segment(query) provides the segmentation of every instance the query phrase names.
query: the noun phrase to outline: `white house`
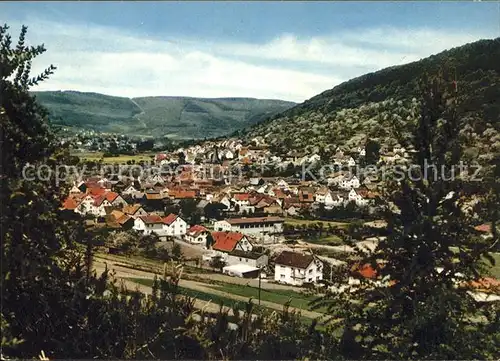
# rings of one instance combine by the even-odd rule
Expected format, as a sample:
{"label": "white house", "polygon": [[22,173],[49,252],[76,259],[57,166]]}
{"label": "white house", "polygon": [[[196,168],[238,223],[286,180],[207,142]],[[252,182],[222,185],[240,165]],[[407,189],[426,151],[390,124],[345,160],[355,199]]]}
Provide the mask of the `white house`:
{"label": "white house", "polygon": [[79,189],[77,185],[72,185],[74,186],[70,189],[69,193],[72,194],[77,194],[82,193],[80,189]]}
{"label": "white house", "polygon": [[308,161],[309,163],[313,163],[317,162],[321,160],[321,156],[317,154],[315,154],[310,157],[309,157]]}
{"label": "white house", "polygon": [[328,189],[326,188],[320,188],[322,189],[318,189],[315,194],[315,201],[319,203],[325,203],[325,199],[328,192],[329,193]]}
{"label": "white house", "polygon": [[96,217],[104,217],[106,214],[105,207],[109,207],[113,205],[106,199],[105,195],[102,195],[93,197],[92,195],[88,194],[80,203],[76,209],[75,207],[75,212],[85,215],[89,214]]}
{"label": "white house", "polygon": [[128,204],[118,193],[114,192],[107,192],[105,195],[106,199],[109,201],[112,206],[118,208],[122,208],[128,205]]}
{"label": "white house", "polygon": [[234,193],[232,197],[231,201],[241,209],[250,205],[250,195],[247,193]]}
{"label": "white house", "polygon": [[135,219],[133,229],[134,229],[146,235],[153,233],[157,234],[159,237],[174,236],[182,236],[186,234],[187,224],[184,220],[175,214],[171,214],[166,217],[162,218],[161,216],[155,215],[140,216]]}
{"label": "white house", "polygon": [[89,194],[87,194],[80,202],[78,206],[73,210],[77,213],[79,213],[84,215],[92,212],[94,202],[94,198]]}
{"label": "white house", "polygon": [[164,218],[163,217],[164,227],[165,232],[166,230],[166,235],[169,236],[177,236],[175,237],[183,236],[186,234],[187,228],[187,222],[177,215],[173,214],[169,214],[169,215]]}
{"label": "white house", "polygon": [[289,185],[288,184],[285,180],[281,179],[276,183],[277,187],[278,187],[282,189],[288,190],[289,189]]}
{"label": "white house", "polygon": [[212,199],[212,202],[215,202],[223,204],[228,209],[230,209],[231,204],[230,199],[227,195],[218,195]]}
{"label": "white house", "polygon": [[348,202],[354,201],[358,207],[359,206],[362,207],[367,205],[369,200],[365,199],[353,189],[351,189],[349,193],[348,200]]}
{"label": "white house", "polygon": [[125,195],[132,195],[140,191],[137,189],[132,185],[131,185],[121,192],[121,193]]}
{"label": "white house", "polygon": [[186,231],[185,240],[188,242],[193,244],[197,244],[205,246],[207,241],[207,237],[209,233],[209,230],[204,227],[200,225],[195,225],[191,227]]}
{"label": "white house", "polygon": [[358,178],[354,175],[355,176],[349,177],[347,176],[343,178],[342,179],[338,184],[339,187],[343,189],[356,189],[360,187],[360,182]]}
{"label": "white house", "polygon": [[305,283],[316,283],[323,279],[323,263],[317,258],[310,254],[306,254],[287,251],[283,251],[275,260],[275,281],[292,285],[299,286],[303,285]]}
{"label": "white house", "polygon": [[160,236],[165,236],[164,227],[164,223],[162,217],[155,215],[149,215],[145,216],[140,216],[135,219],[133,229],[143,233],[144,235],[148,235],[154,233]]}
{"label": "white house", "polygon": [[214,229],[217,231],[230,231],[241,232],[245,234],[255,234],[278,233],[282,233],[283,229],[284,219],[279,217],[257,217],[247,218],[242,218],[225,219],[214,223]]}
{"label": "white house", "polygon": [[226,260],[227,265],[245,264],[253,267],[260,268],[267,266],[268,262],[268,256],[264,254],[250,251],[243,251],[234,249],[232,252],[227,253]]}
{"label": "white house", "polygon": [[330,207],[335,206],[336,202],[336,201],[333,197],[331,192],[327,192],[324,199],[324,203],[326,207]]}

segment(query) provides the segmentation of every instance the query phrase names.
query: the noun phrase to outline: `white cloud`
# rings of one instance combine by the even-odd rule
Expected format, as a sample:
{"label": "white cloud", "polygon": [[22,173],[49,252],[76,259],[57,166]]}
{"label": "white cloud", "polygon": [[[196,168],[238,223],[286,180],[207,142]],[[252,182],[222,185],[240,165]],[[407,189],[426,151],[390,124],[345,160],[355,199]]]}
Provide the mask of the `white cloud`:
{"label": "white cloud", "polygon": [[[100,92],[107,94],[132,97],[137,96],[170,95],[204,97],[242,97],[275,98],[297,101],[303,101],[352,77],[389,66],[410,62],[449,48],[495,35],[464,30],[459,32],[431,29],[407,29],[383,28],[347,31],[330,36],[302,39],[292,34],[284,34],[267,43],[258,45],[242,43],[213,43],[201,40],[185,39],[173,39],[159,40],[145,38],[117,29],[85,25],[51,23],[34,19],[30,24],[28,38],[32,44],[44,43],[48,51],[37,60],[33,67],[36,72],[51,63],[58,67],[56,73],[48,80],[40,85],[36,90],[74,90]],[[11,29],[14,36],[19,28],[18,24]]]}

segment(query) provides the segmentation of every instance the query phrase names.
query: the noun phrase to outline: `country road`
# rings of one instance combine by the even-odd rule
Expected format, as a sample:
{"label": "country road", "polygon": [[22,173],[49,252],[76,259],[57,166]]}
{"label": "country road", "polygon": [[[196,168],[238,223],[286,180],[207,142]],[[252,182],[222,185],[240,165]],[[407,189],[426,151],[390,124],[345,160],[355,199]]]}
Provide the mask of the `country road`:
{"label": "country road", "polygon": [[[109,270],[114,271],[116,279],[121,279],[125,287],[132,290],[137,290],[141,292],[149,294],[151,291],[151,287],[140,285],[128,279],[133,278],[153,279],[155,275],[154,273],[131,269],[121,266],[112,261],[100,259],[96,257],[94,264],[94,268],[99,276],[104,271],[107,263]],[[233,300],[247,302],[249,297],[236,295],[212,288],[201,282],[183,279],[180,279],[179,286],[197,291],[213,294],[233,299]],[[200,309],[204,308],[207,312],[218,312],[221,307],[217,304],[210,303],[200,300],[196,300],[195,306]],[[290,307],[290,311],[298,311],[303,316],[314,319],[325,315],[317,312]],[[261,306],[280,311],[283,310],[283,305],[267,301],[261,300]],[[230,308],[230,313],[233,311]]]}

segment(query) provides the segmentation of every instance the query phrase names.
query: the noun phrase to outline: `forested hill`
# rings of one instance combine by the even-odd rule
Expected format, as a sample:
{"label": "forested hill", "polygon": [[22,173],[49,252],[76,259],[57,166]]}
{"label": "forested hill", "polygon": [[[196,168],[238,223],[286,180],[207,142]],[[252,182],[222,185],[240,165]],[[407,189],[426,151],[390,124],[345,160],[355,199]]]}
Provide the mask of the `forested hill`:
{"label": "forested hill", "polygon": [[103,132],[112,132],[124,134],[167,136],[174,138],[195,138],[214,137],[227,134],[247,126],[252,125],[275,114],[288,109],[295,104],[291,102],[276,100],[245,98],[223,98],[211,99],[180,97],[151,97],[131,98],[117,97],[94,93],[85,93],[74,91],[48,91],[34,93],[41,104],[49,110],[51,120],[53,124],[82,129],[90,129]]}
{"label": "forested hill", "polygon": [[249,129],[244,135],[248,140],[260,136],[266,138],[266,142],[284,150],[294,150],[329,153],[337,146],[355,146],[368,137],[380,139],[382,143],[391,141],[389,131],[393,115],[403,116],[408,102],[417,95],[417,84],[425,73],[436,74],[440,69],[444,70],[451,84],[456,80],[458,94],[461,100],[461,112],[467,115],[471,129],[464,129],[487,143],[482,144],[478,141],[471,145],[472,148],[485,148],[500,140],[499,136],[500,84],[500,38],[492,40],[483,40],[448,50],[413,63],[388,68],[347,81]]}

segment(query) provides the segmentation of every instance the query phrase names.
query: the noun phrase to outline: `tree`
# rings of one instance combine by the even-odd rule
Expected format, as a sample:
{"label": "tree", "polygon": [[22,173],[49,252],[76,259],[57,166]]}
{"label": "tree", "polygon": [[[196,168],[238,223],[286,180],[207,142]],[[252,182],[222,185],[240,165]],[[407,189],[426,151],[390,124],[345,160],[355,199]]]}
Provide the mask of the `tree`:
{"label": "tree", "polygon": [[183,256],[181,246],[177,243],[175,241],[172,247],[171,253],[174,260],[178,261],[182,260]]}
{"label": "tree", "polygon": [[226,264],[226,263],[222,258],[221,256],[215,256],[217,257],[213,257],[210,261],[210,267],[211,267],[220,271],[221,273]]}
{"label": "tree", "polygon": [[[447,82],[441,78],[423,82],[420,117],[413,123],[409,123],[411,137],[400,136],[400,144],[411,142],[417,151],[412,164],[418,168],[419,177],[403,177],[389,181],[383,196],[385,202],[384,217],[388,224],[387,238],[380,241],[373,252],[357,252],[360,261],[351,264],[359,268],[369,264],[374,270],[381,284],[377,285],[355,273],[362,285],[350,285],[351,290],[319,299],[313,304],[326,306],[333,319],[341,319],[342,331],[341,352],[348,358],[394,359],[498,358],[500,334],[498,307],[493,304],[478,307],[470,293],[470,282],[481,277],[485,271],[483,258],[489,259],[488,250],[494,240],[479,237],[474,229],[475,219],[464,211],[463,204],[470,196],[466,191],[467,179],[463,177],[452,177],[452,169],[460,162],[461,154],[459,130],[462,125],[456,110],[455,100],[447,90]],[[436,165],[440,171],[435,177],[424,176],[428,163]],[[350,245],[355,246],[351,239],[345,239]]]}
{"label": "tree", "polygon": [[327,337],[324,344],[318,336],[308,340],[316,332],[301,322],[299,316],[286,310],[269,315],[260,314],[249,305],[242,316],[237,312],[237,330],[229,329],[227,313],[219,312],[215,320],[202,313],[200,322],[194,319],[194,300],[187,296],[180,297],[181,291],[178,285],[181,273],[179,268],[166,268],[162,278],[154,282],[151,295],[145,295],[117,286],[106,271],[99,277],[88,272],[91,267],[89,259],[95,239],[87,232],[81,219],[66,221],[59,210],[62,199],[69,189],[69,184],[57,185],[54,178],[29,180],[22,178],[23,167],[28,164],[55,166],[54,160],[62,161],[54,151],[53,137],[47,125],[46,114],[28,91],[29,86],[47,77],[53,68],[34,79],[28,76],[32,58],[44,51],[43,47],[28,47],[24,45],[26,30],[24,26],[17,46],[13,49],[6,25],[0,29],[0,127],[2,139],[2,154],[0,206],[1,270],[2,305],[0,323],[2,335],[1,358],[33,359],[43,351],[48,358],[88,359],[93,358],[130,359],[223,359],[324,358],[326,354],[304,350],[329,350],[334,343]]}
{"label": "tree", "polygon": [[137,247],[145,256],[149,257],[153,257],[157,256],[157,253],[156,246],[160,241],[160,240],[157,234],[153,233],[152,233],[148,235],[144,235],[140,236],[137,242]]}
{"label": "tree", "polygon": [[111,233],[108,238],[108,242],[121,251],[127,254],[133,250],[134,246],[137,246],[133,236],[130,233],[126,232],[119,232],[115,233]]}
{"label": "tree", "polygon": [[153,139],[148,139],[150,140],[146,140],[139,142],[138,142],[136,147],[138,152],[143,152],[152,151],[154,147],[154,143],[155,144]]}
{"label": "tree", "polygon": [[368,140],[365,146],[365,164],[368,165],[376,165],[378,162],[380,158],[380,144],[376,141],[369,139],[371,140]]}
{"label": "tree", "polygon": [[215,243],[215,242],[211,233],[212,232],[208,232],[206,239],[205,249],[211,249],[213,244]]}
{"label": "tree", "polygon": [[171,257],[167,248],[165,247],[160,247],[157,249],[156,256],[157,258],[163,261],[170,261],[171,259]]}
{"label": "tree", "polygon": [[[100,281],[89,276],[92,243],[76,244],[75,239],[84,242],[90,237],[80,220],[66,220],[59,210],[62,196],[68,189],[68,184],[57,184],[54,177],[46,177],[29,180],[23,176],[23,169],[28,164],[38,166],[45,164],[52,168],[57,165],[56,161],[65,161],[64,156],[59,157],[54,142],[54,135],[48,127],[47,113],[29,93],[29,88],[48,78],[56,67],[50,66],[38,76],[30,77],[31,61],[46,50],[41,46],[25,46],[27,28],[23,26],[17,45],[13,48],[7,25],[0,27],[0,132],[2,140],[2,159],[0,173],[1,190],[0,197],[0,234],[2,253],[1,266],[2,310],[2,334],[12,338],[2,340],[2,355],[23,358],[32,358],[44,349],[48,354],[69,355],[69,349],[73,346],[73,356],[84,356],[77,351],[86,331],[76,326],[84,319],[80,308],[93,287],[96,295],[100,292],[97,285]],[[15,340],[25,341],[18,344]]]}

